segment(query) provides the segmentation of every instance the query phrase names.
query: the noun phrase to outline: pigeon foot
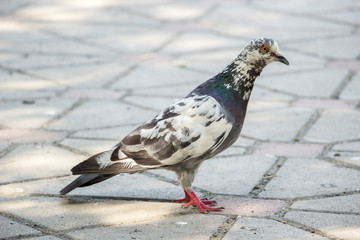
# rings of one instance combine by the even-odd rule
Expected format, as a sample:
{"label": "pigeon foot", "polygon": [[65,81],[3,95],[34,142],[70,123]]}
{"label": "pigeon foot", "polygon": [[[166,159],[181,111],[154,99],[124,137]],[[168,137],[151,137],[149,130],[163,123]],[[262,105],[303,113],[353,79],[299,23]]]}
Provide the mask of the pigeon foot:
{"label": "pigeon foot", "polygon": [[[181,203],[183,202],[187,203],[193,200],[191,198],[189,195],[186,190],[184,190],[185,196],[184,198],[175,200],[173,201],[177,203]],[[217,202],[213,200],[209,200],[206,198],[201,198],[200,201],[205,204],[208,205],[212,205],[212,206],[217,204]]]}
{"label": "pigeon foot", "polygon": [[177,200],[174,201],[177,202],[187,202],[182,206],[185,208],[186,208],[192,205],[196,206],[200,212],[204,213],[208,213],[211,211],[221,211],[225,208],[221,207],[213,207],[208,205],[212,205],[216,204],[216,202],[205,199],[199,199],[196,194],[192,191],[183,190],[185,191],[185,198]]}

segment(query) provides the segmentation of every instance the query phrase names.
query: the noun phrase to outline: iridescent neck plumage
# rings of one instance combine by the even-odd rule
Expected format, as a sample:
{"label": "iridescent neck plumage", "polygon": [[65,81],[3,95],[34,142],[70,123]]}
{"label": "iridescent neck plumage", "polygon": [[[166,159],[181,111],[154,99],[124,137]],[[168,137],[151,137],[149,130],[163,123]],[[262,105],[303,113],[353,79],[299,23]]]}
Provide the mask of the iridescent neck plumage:
{"label": "iridescent neck plumage", "polygon": [[226,88],[230,90],[234,90],[238,92],[243,95],[243,100],[248,100],[250,96],[253,86],[255,80],[260,74],[263,69],[266,65],[265,61],[257,60],[259,61],[251,61],[248,56],[246,51],[242,51],[242,53],[231,63],[220,73],[215,77],[219,79],[223,79],[223,83]]}

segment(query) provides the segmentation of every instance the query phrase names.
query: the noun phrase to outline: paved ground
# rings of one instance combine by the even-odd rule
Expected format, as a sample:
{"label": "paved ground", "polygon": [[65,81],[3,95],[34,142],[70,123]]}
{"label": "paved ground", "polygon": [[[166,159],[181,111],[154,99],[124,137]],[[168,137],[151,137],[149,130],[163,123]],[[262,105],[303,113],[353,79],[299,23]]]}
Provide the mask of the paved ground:
{"label": "paved ground", "polygon": [[[1,0],[0,14],[0,100],[0,239],[201,239],[306,239],[360,239],[360,23],[360,5],[358,0],[239,1],[187,1],[153,0],[142,1],[90,0],[84,1],[62,0]],[[93,187],[77,190],[65,198],[58,197],[58,191],[73,179],[68,170],[89,155],[111,147],[138,124],[147,120],[164,107],[180,98],[201,82],[208,79],[227,65],[250,39],[263,36],[272,37],[278,41],[283,53],[291,63],[289,67],[278,63],[268,66],[256,83],[242,136],[232,147],[218,157],[204,163],[194,183],[196,191],[201,195],[217,200],[226,210],[219,214],[200,214],[196,209],[185,209],[170,200],[182,197],[182,191],[173,174],[163,171],[154,171],[141,174],[121,175]]]}

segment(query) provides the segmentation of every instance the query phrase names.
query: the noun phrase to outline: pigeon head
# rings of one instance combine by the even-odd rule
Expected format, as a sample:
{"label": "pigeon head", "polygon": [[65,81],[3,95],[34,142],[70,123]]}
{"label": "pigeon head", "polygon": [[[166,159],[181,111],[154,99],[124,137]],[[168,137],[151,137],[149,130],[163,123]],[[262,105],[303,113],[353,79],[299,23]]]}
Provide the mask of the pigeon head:
{"label": "pigeon head", "polygon": [[289,65],[289,63],[287,59],[280,53],[278,45],[273,39],[265,38],[259,38],[261,39],[256,39],[252,41],[244,48],[244,52],[246,55],[246,60],[251,64],[259,65],[259,67],[264,67],[268,64],[274,62],[280,62]]}

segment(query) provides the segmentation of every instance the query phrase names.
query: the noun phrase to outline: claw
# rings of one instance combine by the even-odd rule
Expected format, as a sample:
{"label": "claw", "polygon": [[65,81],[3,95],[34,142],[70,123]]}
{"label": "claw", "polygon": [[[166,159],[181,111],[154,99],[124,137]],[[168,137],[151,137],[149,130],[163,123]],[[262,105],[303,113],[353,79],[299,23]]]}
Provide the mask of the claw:
{"label": "claw", "polygon": [[210,213],[210,211],[221,211],[225,208],[221,207],[216,207],[210,206],[208,205],[212,205],[216,204],[216,201],[211,201],[206,199],[199,199],[196,194],[192,191],[183,190],[185,191],[185,198],[177,200],[174,201],[177,202],[184,202],[186,203],[182,206],[185,208],[186,208],[192,205],[196,206],[200,212],[205,213]]}

